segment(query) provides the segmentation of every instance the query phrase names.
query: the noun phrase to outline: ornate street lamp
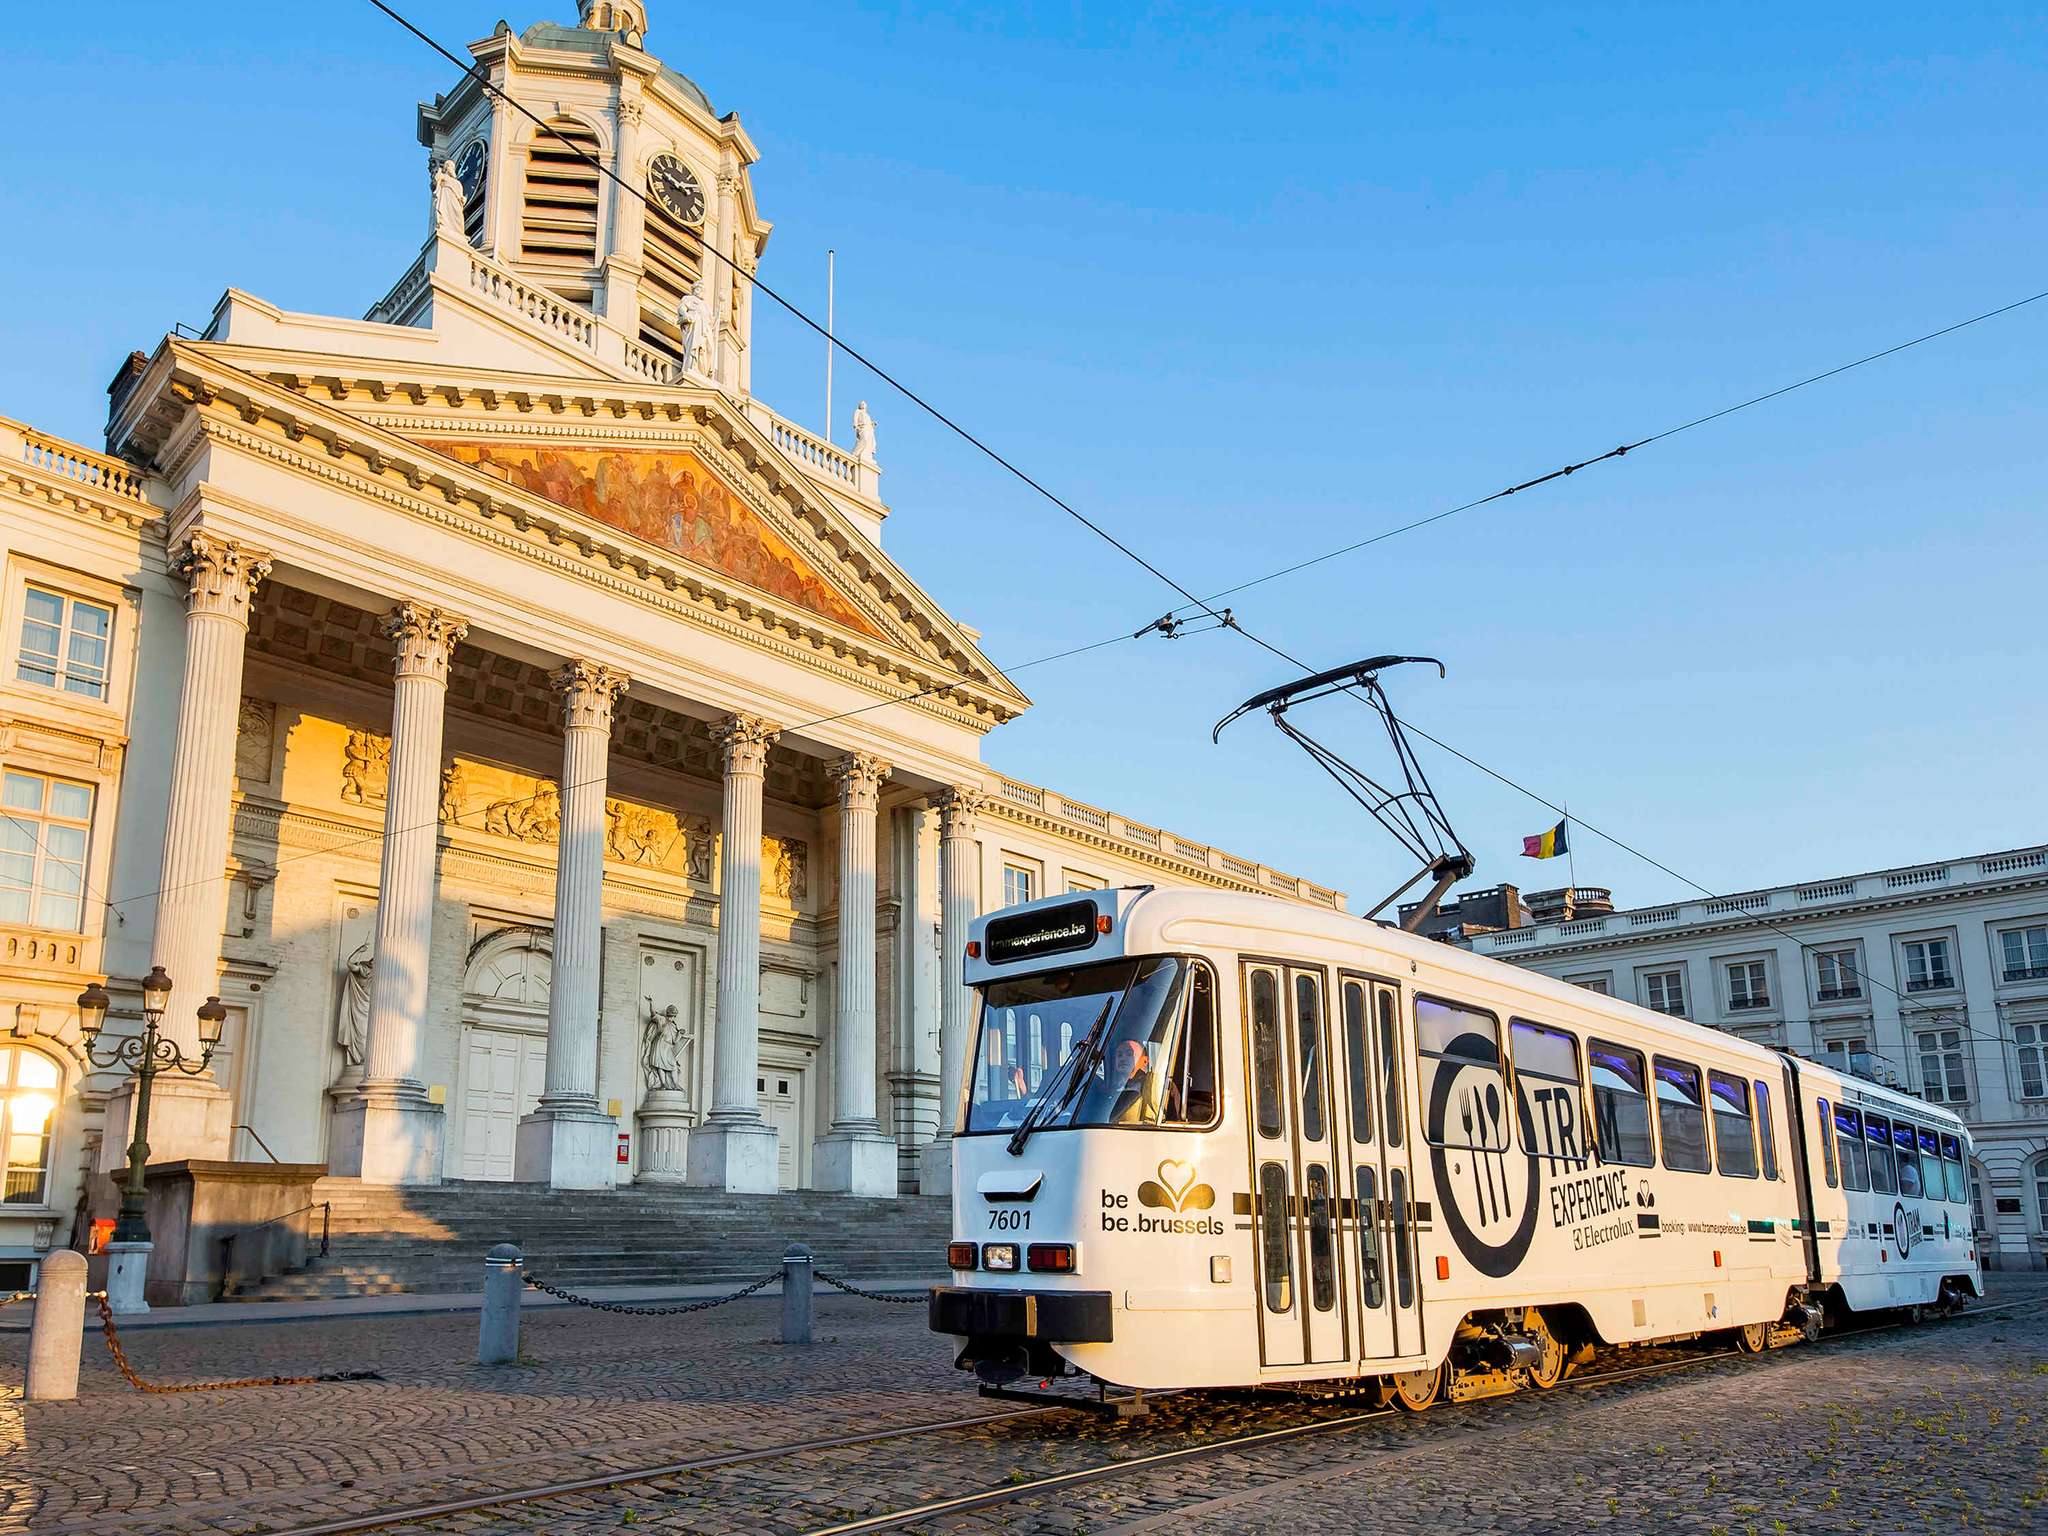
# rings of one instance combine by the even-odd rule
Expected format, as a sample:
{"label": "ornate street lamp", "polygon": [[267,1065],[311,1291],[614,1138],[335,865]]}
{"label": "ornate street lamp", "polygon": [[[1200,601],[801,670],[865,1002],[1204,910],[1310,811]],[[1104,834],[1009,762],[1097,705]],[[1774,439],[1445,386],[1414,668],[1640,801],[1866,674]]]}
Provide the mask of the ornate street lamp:
{"label": "ornate street lamp", "polygon": [[153,1080],[166,1069],[194,1076],[204,1071],[220,1042],[227,1011],[218,997],[211,997],[197,1010],[201,1048],[196,1059],[186,1057],[176,1042],[160,1035],[160,1027],[174,986],[171,979],[159,964],[142,980],[143,1028],[140,1034],[111,1039],[102,1052],[100,1040],[110,1001],[106,988],[93,982],[77,998],[81,1031],[90,1061],[102,1068],[124,1067],[137,1080],[132,1139],[127,1149],[128,1165],[119,1215],[113,1235],[114,1242],[150,1242],[145,1215],[146,1195],[147,1132]]}

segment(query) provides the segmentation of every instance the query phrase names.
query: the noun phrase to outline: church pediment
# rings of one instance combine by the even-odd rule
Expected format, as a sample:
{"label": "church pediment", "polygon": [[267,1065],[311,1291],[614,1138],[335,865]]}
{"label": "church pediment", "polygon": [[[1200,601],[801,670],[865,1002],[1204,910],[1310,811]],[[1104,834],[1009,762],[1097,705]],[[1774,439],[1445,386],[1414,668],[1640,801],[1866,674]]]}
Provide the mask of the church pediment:
{"label": "church pediment", "polygon": [[883,638],[880,628],[813,564],[690,451],[673,447],[654,449],[421,439],[422,446],[709,569],[738,580],[782,602],[795,605],[875,639]]}

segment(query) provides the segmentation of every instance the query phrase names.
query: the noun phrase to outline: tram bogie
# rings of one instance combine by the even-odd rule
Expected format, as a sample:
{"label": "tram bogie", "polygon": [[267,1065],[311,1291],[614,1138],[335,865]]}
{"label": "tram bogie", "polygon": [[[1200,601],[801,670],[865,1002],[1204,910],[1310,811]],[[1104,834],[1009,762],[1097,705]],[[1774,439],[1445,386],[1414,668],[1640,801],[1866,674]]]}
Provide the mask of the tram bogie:
{"label": "tram bogie", "polygon": [[958,1340],[958,1362],[992,1385],[1078,1372],[1127,1388],[1366,1386],[1409,1408],[1556,1384],[1596,1348],[1717,1335],[1764,1347],[1815,1336],[1825,1317],[1914,1306],[1948,1309],[1982,1288],[1966,1183],[1968,1133],[1949,1111],[1739,1039],[1402,932],[1247,895],[1129,887],[1048,899],[975,922],[964,966],[981,1000],[954,1111],[952,1283],[932,1293],[931,1327]]}

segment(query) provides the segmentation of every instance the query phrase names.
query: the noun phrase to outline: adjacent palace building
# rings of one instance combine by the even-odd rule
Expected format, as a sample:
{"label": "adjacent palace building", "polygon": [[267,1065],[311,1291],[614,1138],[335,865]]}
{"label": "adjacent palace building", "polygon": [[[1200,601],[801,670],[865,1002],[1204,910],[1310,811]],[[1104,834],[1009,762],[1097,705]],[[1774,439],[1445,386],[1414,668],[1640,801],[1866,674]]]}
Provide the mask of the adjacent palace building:
{"label": "adjacent palace building", "polygon": [[[977,910],[1053,891],[1130,882],[1200,884],[1341,909],[1342,894],[986,769],[981,740],[1029,702],[887,554],[873,422],[859,412],[851,452],[790,422],[751,392],[751,280],[770,235],[749,183],[756,150],[740,120],[644,48],[645,7],[584,1],[576,25],[503,26],[472,49],[483,74],[545,129],[469,78],[417,115],[430,167],[431,236],[362,319],[293,313],[231,289],[199,338],[170,337],[117,372],[103,454],[0,420],[0,523],[5,539],[0,910],[0,1147],[0,1290],[23,1279],[124,1161],[134,1087],[85,1054],[74,1000],[89,981],[112,990],[109,1036],[140,1027],[140,977],[161,965],[175,984],[162,1028],[191,1053],[209,996],[227,1007],[224,1041],[204,1074],[156,1079],[151,1159],[284,1160],[391,1184],[520,1179],[576,1189],[661,1180],[753,1192],[792,1186],[884,1196],[945,1180],[939,1111],[958,1085],[968,1005],[957,937]],[[628,197],[586,155],[646,195]]]}
{"label": "adjacent palace building", "polygon": [[1600,991],[1870,1075],[1952,1108],[1971,1125],[1976,1146],[1971,1181],[1976,1230],[1986,1234],[1986,1263],[2009,1268],[2048,1268],[2048,847],[2037,846],[1646,908],[1615,910],[1603,889],[1533,893],[1524,904],[1512,886],[1465,896],[1445,912],[1447,933],[1479,951]]}

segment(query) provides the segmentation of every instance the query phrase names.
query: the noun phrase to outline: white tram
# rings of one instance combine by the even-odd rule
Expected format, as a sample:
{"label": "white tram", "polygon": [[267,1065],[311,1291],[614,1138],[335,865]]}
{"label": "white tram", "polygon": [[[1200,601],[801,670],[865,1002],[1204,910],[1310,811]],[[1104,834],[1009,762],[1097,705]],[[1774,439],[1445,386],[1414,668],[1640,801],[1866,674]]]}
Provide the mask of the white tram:
{"label": "white tram", "polygon": [[1825,1319],[1873,1309],[1955,1307],[1982,1288],[1967,1192],[1968,1133],[1949,1111],[1812,1063],[1399,930],[1252,896],[1138,887],[1047,899],[978,919],[967,947],[966,978],[982,997],[954,1126],[952,1284],[933,1290],[929,1320],[987,1387],[1078,1372],[1131,1389],[1337,1382],[1384,1390],[1408,1407],[1556,1383],[1594,1348],[1729,1331],[1750,1350],[1816,1333]]}

